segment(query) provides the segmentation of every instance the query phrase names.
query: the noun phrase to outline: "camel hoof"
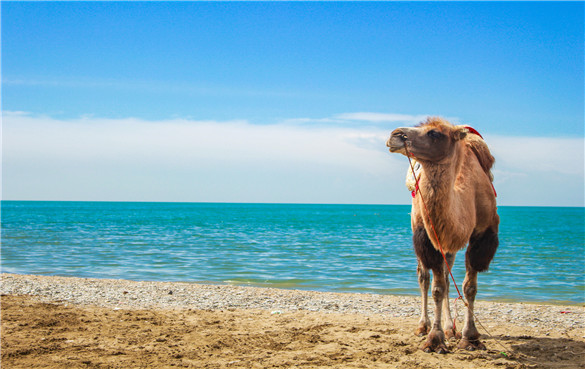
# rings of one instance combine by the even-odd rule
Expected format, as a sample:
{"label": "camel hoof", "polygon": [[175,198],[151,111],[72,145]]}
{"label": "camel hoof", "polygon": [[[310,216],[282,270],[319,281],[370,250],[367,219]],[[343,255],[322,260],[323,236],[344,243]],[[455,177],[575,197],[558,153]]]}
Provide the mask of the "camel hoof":
{"label": "camel hoof", "polygon": [[445,344],[445,337],[443,331],[431,331],[427,339],[421,348],[424,352],[429,353],[434,352],[440,354],[445,354],[449,352]]}
{"label": "camel hoof", "polygon": [[445,345],[441,344],[434,346],[430,343],[426,342],[421,348],[422,351],[426,353],[430,353],[434,352],[440,354],[445,354],[449,353],[449,351]]}
{"label": "camel hoof", "polygon": [[472,340],[465,338],[464,338],[458,343],[458,348],[463,349],[470,351],[482,350],[486,350],[486,346],[481,342],[478,339]]}
{"label": "camel hoof", "polygon": [[415,335],[421,337],[427,335],[429,332],[429,327],[427,326],[419,326],[415,331]]}
{"label": "camel hoof", "polygon": [[445,336],[447,340],[460,339],[462,338],[462,336],[460,332],[455,331],[455,329],[449,329],[445,330]]}
{"label": "camel hoof", "polygon": [[436,350],[436,352],[439,354],[447,354],[449,352],[447,348],[445,347],[441,347]]}

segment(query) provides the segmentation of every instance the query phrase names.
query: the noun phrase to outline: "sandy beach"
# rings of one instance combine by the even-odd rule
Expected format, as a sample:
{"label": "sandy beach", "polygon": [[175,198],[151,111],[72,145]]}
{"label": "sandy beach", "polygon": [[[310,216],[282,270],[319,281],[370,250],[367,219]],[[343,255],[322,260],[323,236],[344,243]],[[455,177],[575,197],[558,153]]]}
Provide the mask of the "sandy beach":
{"label": "sandy beach", "polygon": [[[2,322],[2,368],[164,368],[177,367],[206,368],[481,368],[585,368],[585,310],[583,306],[544,305],[477,301],[476,314],[491,336],[479,327],[488,350],[471,352],[456,349],[456,341],[448,342],[451,353],[444,355],[424,353],[418,349],[424,339],[413,334],[418,318],[419,297],[330,293],[221,285],[93,279],[2,274],[1,294]],[[459,305],[458,324],[460,329],[463,305]]]}

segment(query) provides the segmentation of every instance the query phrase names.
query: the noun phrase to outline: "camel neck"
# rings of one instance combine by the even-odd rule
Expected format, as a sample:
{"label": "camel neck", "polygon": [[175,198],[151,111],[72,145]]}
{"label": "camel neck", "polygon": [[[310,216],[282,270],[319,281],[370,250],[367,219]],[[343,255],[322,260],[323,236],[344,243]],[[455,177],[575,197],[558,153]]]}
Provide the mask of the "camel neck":
{"label": "camel neck", "polygon": [[455,195],[455,183],[461,168],[463,157],[462,153],[457,149],[450,158],[450,160],[439,163],[421,162],[423,168],[423,172],[421,178],[421,191],[429,203],[431,208],[448,206]]}

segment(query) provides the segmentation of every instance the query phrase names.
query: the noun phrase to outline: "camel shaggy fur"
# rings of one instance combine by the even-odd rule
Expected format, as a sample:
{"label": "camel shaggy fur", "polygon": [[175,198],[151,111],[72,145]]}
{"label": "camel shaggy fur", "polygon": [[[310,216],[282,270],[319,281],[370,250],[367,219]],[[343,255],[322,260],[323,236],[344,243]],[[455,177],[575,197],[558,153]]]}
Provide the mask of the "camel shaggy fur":
{"label": "camel shaggy fur", "polygon": [[[413,233],[413,245],[418,261],[417,274],[422,297],[421,316],[416,334],[421,335],[429,334],[421,349],[427,352],[447,353],[445,339],[462,337],[457,347],[472,350],[486,348],[479,340],[480,335],[473,320],[474,303],[477,290],[477,274],[488,269],[498,246],[499,217],[497,213],[496,196],[492,184],[493,177],[490,170],[495,161],[485,142],[477,132],[464,126],[456,126],[440,118],[430,118],[416,127],[395,129],[386,143],[391,152],[409,156],[421,165],[420,172],[416,169],[419,187],[412,203],[411,222]],[[466,274],[463,284],[463,293],[468,304],[462,336],[454,330],[448,301],[449,273],[440,250],[439,242],[451,269],[457,252],[468,245],[465,258]],[[427,303],[431,270],[433,274],[432,295],[435,305],[434,321],[432,325],[428,316]],[[431,226],[431,220],[435,230]]]}

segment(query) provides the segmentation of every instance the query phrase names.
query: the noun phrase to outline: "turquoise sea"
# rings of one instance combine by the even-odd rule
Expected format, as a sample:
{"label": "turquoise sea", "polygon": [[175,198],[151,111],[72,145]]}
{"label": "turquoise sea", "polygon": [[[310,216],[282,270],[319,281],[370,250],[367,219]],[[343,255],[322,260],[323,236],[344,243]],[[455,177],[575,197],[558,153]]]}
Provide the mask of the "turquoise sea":
{"label": "turquoise sea", "polygon": [[[181,281],[246,285],[325,291],[418,295],[415,257],[411,241],[409,206],[387,205],[317,205],[275,204],[89,202],[41,202],[1,201],[1,271],[11,273],[159,281]],[[585,304],[585,208],[521,207],[500,207],[500,246],[488,272],[480,274],[478,299]],[[464,252],[459,252],[453,274],[460,286],[464,276]]]}

